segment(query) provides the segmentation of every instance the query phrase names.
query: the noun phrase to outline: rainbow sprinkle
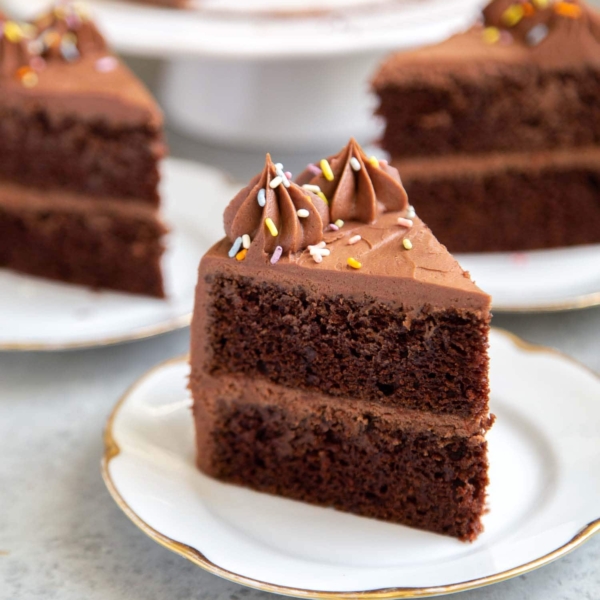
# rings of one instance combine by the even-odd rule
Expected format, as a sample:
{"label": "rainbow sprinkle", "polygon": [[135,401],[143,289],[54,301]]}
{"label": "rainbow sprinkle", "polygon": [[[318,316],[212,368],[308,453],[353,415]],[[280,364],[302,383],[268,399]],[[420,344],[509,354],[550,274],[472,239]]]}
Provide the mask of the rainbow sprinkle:
{"label": "rainbow sprinkle", "polygon": [[105,73],[113,71],[117,68],[118,62],[114,57],[110,56],[106,56],[99,59],[95,61],[95,70],[98,72]]}
{"label": "rainbow sprinkle", "polygon": [[580,6],[566,2],[557,2],[554,6],[554,10],[556,14],[569,18],[574,19],[580,18],[582,14],[582,10]]}
{"label": "rainbow sprinkle", "polygon": [[316,194],[317,194],[321,191],[319,186],[310,184],[304,184],[302,187],[308,191],[312,192]]}
{"label": "rainbow sprinkle", "polygon": [[313,174],[313,175],[318,176],[322,174],[322,170],[314,164],[311,163],[307,165],[307,170]]}
{"label": "rainbow sprinkle", "polygon": [[32,88],[36,86],[39,80],[38,76],[32,68],[28,66],[23,66],[17,70],[17,77],[25,88]]}
{"label": "rainbow sprinkle", "polygon": [[228,257],[232,258],[237,255],[242,245],[242,237],[238,237],[233,243],[228,253]]}
{"label": "rainbow sprinkle", "polygon": [[278,235],[278,230],[273,221],[269,216],[265,220],[265,224],[272,236],[275,237]]}
{"label": "rainbow sprinkle", "polygon": [[270,260],[271,264],[275,264],[278,262],[282,255],[283,250],[282,246],[277,246],[274,251],[272,255]]}
{"label": "rainbow sprinkle", "polygon": [[502,14],[501,19],[503,24],[509,27],[512,27],[516,25],[522,20],[525,15],[525,11],[522,4],[518,3],[514,3],[509,6]]}
{"label": "rainbow sprinkle", "polygon": [[353,171],[357,172],[360,171],[361,167],[360,163],[356,157],[352,156],[349,162],[351,167]]}
{"label": "rainbow sprinkle", "polygon": [[413,206],[411,205],[409,205],[407,209],[407,217],[410,219],[414,219],[412,218],[416,217],[416,212]]}
{"label": "rainbow sprinkle", "polygon": [[263,188],[258,191],[257,200],[260,207],[264,207],[266,204],[266,190]]}
{"label": "rainbow sprinkle", "polygon": [[320,162],[320,166],[323,174],[326,180],[331,181],[335,180],[334,179],[334,175],[330,165],[327,159],[322,159]]}
{"label": "rainbow sprinkle", "polygon": [[330,223],[328,227],[330,231],[338,231],[339,229],[338,225],[337,225],[334,223]]}
{"label": "rainbow sprinkle", "polygon": [[547,8],[549,4],[549,0],[532,0],[533,4],[538,10],[542,10]]}
{"label": "rainbow sprinkle", "polygon": [[413,248],[413,244],[412,243],[409,239],[405,238],[402,242],[403,246],[406,250],[410,250]]}
{"label": "rainbow sprinkle", "polygon": [[369,159],[369,163],[373,166],[377,168],[379,168],[380,165],[378,160],[375,156],[371,156]]}
{"label": "rainbow sprinkle", "polygon": [[8,21],[4,23],[4,35],[8,41],[13,43],[17,43],[22,40],[25,36],[23,30],[18,23],[12,21]]}
{"label": "rainbow sprinkle", "polygon": [[288,180],[292,180],[293,178],[293,176],[291,172],[289,171],[285,171],[285,175]]}
{"label": "rainbow sprinkle", "polygon": [[548,36],[549,30],[547,26],[543,23],[539,23],[530,29],[527,33],[525,37],[527,43],[531,46],[536,46],[540,43]]}
{"label": "rainbow sprinkle", "polygon": [[487,27],[483,29],[482,35],[485,43],[490,44],[495,44],[500,41],[501,35],[500,30],[495,27]]}
{"label": "rainbow sprinkle", "polygon": [[276,169],[276,174],[281,180],[284,186],[284,187],[289,188],[290,186],[290,182],[284,173],[282,169]]}
{"label": "rainbow sprinkle", "polygon": [[270,181],[269,186],[273,189],[274,189],[279,186],[283,182],[283,178],[280,176],[278,176],[276,177]]}
{"label": "rainbow sprinkle", "polygon": [[336,226],[337,225],[338,228],[342,228],[344,225],[344,221],[342,219],[338,219],[334,222]]}
{"label": "rainbow sprinkle", "polygon": [[413,225],[413,221],[409,219],[401,217],[400,216],[397,220],[398,225],[399,225],[406,228],[411,228]]}
{"label": "rainbow sprinkle", "polygon": [[244,249],[248,249],[250,247],[251,243],[251,239],[249,235],[248,234],[244,234],[242,237],[242,245]]}
{"label": "rainbow sprinkle", "polygon": [[348,245],[353,245],[357,243],[362,239],[361,235],[357,234],[349,238]]}
{"label": "rainbow sprinkle", "polygon": [[320,249],[325,248],[326,244],[325,241],[322,241],[317,244],[313,245],[308,245],[308,249],[312,254],[312,251],[316,249]]}
{"label": "rainbow sprinkle", "polygon": [[325,204],[329,205],[328,199],[326,197],[323,192],[319,190],[316,194]]}
{"label": "rainbow sprinkle", "polygon": [[310,214],[308,210],[306,209],[298,209],[297,212],[297,216],[300,218],[307,218]]}
{"label": "rainbow sprinkle", "polygon": [[237,261],[243,261],[246,257],[248,250],[246,249],[242,249],[241,251],[237,253],[235,257]]}
{"label": "rainbow sprinkle", "polygon": [[311,255],[313,258],[313,259],[317,264],[322,263],[323,259],[321,255],[316,253],[312,253]]}
{"label": "rainbow sprinkle", "polygon": [[354,269],[359,269],[362,267],[362,263],[361,263],[353,257],[349,257],[347,260],[348,267],[349,266]]}

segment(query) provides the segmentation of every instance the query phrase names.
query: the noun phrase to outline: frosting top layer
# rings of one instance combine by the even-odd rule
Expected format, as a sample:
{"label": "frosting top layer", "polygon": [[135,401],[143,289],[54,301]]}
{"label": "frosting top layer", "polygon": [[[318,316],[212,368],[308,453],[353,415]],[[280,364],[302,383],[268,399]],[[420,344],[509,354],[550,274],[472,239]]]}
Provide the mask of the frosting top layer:
{"label": "frosting top layer", "polygon": [[380,162],[373,158],[369,159],[354,138],[337,154],[329,157],[321,165],[325,162],[329,165],[329,172],[321,168],[319,173],[307,169],[298,176],[298,183],[316,185],[329,201],[332,221],[341,220],[354,220],[366,223],[374,221],[381,212],[404,210],[408,205],[408,197],[403,187],[397,170],[384,162]]}
{"label": "frosting top layer", "polygon": [[[411,51],[394,54],[385,61],[373,80],[373,85],[377,89],[420,77],[427,78],[449,68],[458,69],[467,75],[480,73],[482,66],[491,73],[495,66],[529,65],[546,70],[558,70],[566,68],[600,68],[600,14],[581,0],[535,0],[519,2],[512,0],[494,0],[483,10],[483,20],[464,33],[458,34],[441,43]],[[428,72],[422,72],[426,65]]]}
{"label": "frosting top layer", "polygon": [[108,52],[106,42],[86,13],[79,8],[79,3],[63,3],[29,24],[11,21],[0,15],[0,106],[35,111],[43,109],[51,121],[74,117],[100,121],[114,127],[145,127],[155,130],[162,128],[162,115],[151,95],[126,67]]}
{"label": "frosting top layer", "polygon": [[320,167],[311,164],[293,183],[281,164],[274,164],[267,153],[264,169],[229,203],[224,215],[226,238],[214,246],[202,259],[201,268],[214,273],[217,260],[219,270],[293,286],[302,285],[317,293],[345,296],[368,296],[386,300],[418,312],[425,306],[464,308],[486,312],[491,299],[474,285],[469,276],[419,219],[410,205],[396,169],[373,158],[368,159],[356,141],[352,139],[338,154],[320,162]]}

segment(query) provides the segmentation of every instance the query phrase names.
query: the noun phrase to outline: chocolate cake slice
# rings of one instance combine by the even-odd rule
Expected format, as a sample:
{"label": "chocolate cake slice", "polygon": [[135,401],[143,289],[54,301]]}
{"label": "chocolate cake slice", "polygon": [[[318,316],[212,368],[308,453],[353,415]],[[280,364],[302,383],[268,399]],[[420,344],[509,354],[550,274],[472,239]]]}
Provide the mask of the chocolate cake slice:
{"label": "chocolate cake slice", "polygon": [[0,266],[43,277],[100,288],[107,288],[162,297],[164,292],[160,263],[166,229],[159,217],[159,162],[165,149],[162,139],[162,116],[155,102],[140,82],[108,50],[105,41],[79,3],[61,3],[32,23],[19,23],[0,18],[0,197]]}
{"label": "chocolate cake slice", "polygon": [[372,82],[380,101],[379,113],[387,123],[381,144],[401,171],[408,194],[419,199],[420,214],[452,252],[529,250],[600,242],[600,15],[580,0],[563,1],[541,0],[524,1],[494,0],[484,9],[482,23],[438,45],[394,55],[384,62]]}
{"label": "chocolate cake slice", "polygon": [[191,379],[200,470],[213,477],[266,492],[470,540],[482,530],[481,518],[485,505],[488,463],[485,434],[492,422],[488,405],[488,341],[490,298],[479,289],[413,211],[395,168],[367,156],[353,139],[344,150],[302,173],[295,182],[267,157],[264,169],[232,200],[225,212],[226,237],[211,248],[201,260],[192,328]]}

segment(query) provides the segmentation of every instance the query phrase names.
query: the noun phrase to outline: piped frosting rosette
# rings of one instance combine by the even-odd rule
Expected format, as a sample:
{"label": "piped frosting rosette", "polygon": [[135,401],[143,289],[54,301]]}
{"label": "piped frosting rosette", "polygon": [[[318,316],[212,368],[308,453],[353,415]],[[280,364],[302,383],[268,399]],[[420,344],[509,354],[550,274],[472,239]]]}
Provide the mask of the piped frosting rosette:
{"label": "piped frosting rosette", "polygon": [[374,222],[380,212],[399,211],[408,208],[408,196],[402,184],[397,170],[383,161],[377,161],[374,157],[368,158],[358,143],[352,138],[344,149],[335,155],[320,161],[319,165],[311,165],[297,177],[297,182],[302,185],[314,186],[314,190],[319,190],[329,202],[331,220],[356,221],[366,223]]}
{"label": "piped frosting rosette", "polygon": [[0,14],[0,74],[4,76],[14,76],[19,69],[29,64],[30,56],[28,49],[28,45],[36,30],[26,23],[21,23],[9,20],[2,14]]}
{"label": "piped frosting rosette", "polygon": [[88,54],[105,52],[107,48],[106,42],[90,18],[86,7],[80,2],[59,2],[53,9],[37,18],[34,23],[39,33],[35,43],[32,47],[33,52],[42,56],[47,59],[60,59],[70,62]]}
{"label": "piped frosting rosette", "polygon": [[561,38],[558,48],[567,53],[572,50],[572,46],[578,47],[590,44],[589,52],[600,51],[600,19],[597,13],[580,0],[536,0],[526,1],[504,0],[493,0],[483,10],[486,39],[492,43],[497,40],[501,41],[501,31],[508,33],[510,38],[532,47],[540,46],[549,36]]}
{"label": "piped frosting rosette", "polygon": [[263,171],[252,179],[248,186],[241,190],[230,203],[224,212],[224,223],[226,234],[232,243],[230,255],[241,260],[246,257],[246,252],[258,252],[277,257],[302,251],[310,245],[317,244],[323,240],[323,232],[329,221],[329,210],[327,204],[318,196],[289,180],[281,165],[273,163],[268,153]]}

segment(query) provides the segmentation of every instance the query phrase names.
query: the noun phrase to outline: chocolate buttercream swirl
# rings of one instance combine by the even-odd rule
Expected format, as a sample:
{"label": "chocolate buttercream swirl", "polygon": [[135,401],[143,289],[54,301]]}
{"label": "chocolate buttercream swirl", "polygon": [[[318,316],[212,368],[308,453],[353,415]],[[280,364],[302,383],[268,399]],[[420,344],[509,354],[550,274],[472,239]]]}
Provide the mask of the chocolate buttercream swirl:
{"label": "chocolate buttercream swirl", "polygon": [[274,252],[277,246],[281,246],[283,254],[296,253],[322,240],[325,226],[329,223],[329,211],[327,205],[317,196],[292,182],[287,186],[273,163],[268,153],[263,171],[254,177],[249,184],[237,194],[227,207],[224,214],[224,223],[226,234],[232,243],[245,235],[251,236],[251,252],[255,248],[260,248],[265,253],[270,254]]}
{"label": "chocolate buttercream swirl", "polygon": [[308,169],[298,175],[298,183],[318,186],[329,202],[331,218],[332,222],[338,219],[372,223],[380,212],[404,210],[408,205],[408,198],[397,170],[384,162],[379,163],[373,159],[368,159],[359,144],[352,138],[344,149],[337,154],[326,159],[330,171],[315,175]]}
{"label": "chocolate buttercream swirl", "polygon": [[493,27],[508,32],[516,42],[548,50],[542,43],[554,39],[558,42],[557,49],[567,54],[571,53],[597,55],[600,51],[600,18],[597,12],[593,10],[584,2],[580,0],[534,0],[526,2],[517,2],[513,0],[493,0],[482,10],[485,27]]}
{"label": "chocolate buttercream swirl", "polygon": [[34,24],[39,33],[35,44],[30,45],[31,51],[49,60],[56,59],[72,62],[85,55],[103,53],[107,51],[106,41],[98,30],[85,9],[79,2],[58,3],[53,9],[37,18]]}

